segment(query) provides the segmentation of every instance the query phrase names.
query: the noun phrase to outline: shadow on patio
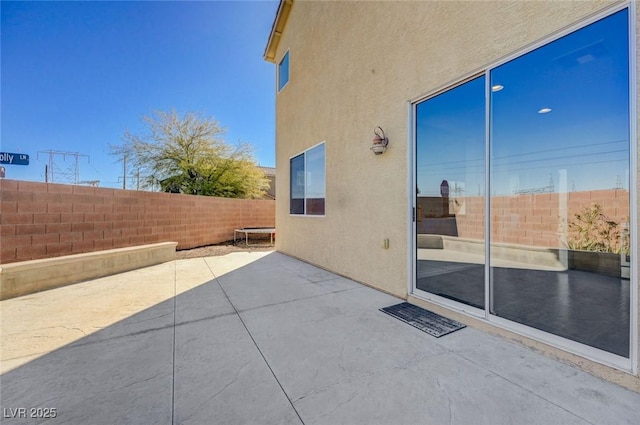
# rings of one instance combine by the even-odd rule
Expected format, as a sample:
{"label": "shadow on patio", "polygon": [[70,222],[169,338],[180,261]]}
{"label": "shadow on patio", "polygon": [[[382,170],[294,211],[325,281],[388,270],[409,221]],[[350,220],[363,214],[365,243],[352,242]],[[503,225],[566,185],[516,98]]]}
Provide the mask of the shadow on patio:
{"label": "shadow on patio", "polygon": [[[278,253],[236,253],[225,256],[181,260],[2,302],[2,423],[103,424],[428,424],[635,424],[640,416],[640,394],[634,393],[510,342],[467,327],[438,340],[377,310],[401,300]],[[55,419],[29,419],[30,408],[56,408]],[[24,407],[27,418],[18,417]]]}

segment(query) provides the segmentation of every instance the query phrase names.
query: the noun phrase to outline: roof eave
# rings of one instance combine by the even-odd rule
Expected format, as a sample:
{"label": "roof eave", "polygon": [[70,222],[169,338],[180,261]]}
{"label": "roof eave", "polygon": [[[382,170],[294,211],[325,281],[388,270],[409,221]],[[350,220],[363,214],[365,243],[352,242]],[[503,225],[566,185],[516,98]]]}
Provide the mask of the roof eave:
{"label": "roof eave", "polygon": [[276,61],[275,57],[277,49],[282,33],[283,32],[294,0],[280,0],[276,16],[272,26],[268,41],[263,57],[265,61],[275,63]]}

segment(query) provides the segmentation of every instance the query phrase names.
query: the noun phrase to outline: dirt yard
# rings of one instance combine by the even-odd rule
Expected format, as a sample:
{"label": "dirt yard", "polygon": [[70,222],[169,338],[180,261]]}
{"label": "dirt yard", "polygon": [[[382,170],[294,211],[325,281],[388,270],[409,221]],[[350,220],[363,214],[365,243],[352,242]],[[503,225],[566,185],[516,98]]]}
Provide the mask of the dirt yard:
{"label": "dirt yard", "polygon": [[225,255],[232,252],[246,252],[267,251],[271,251],[276,248],[270,244],[268,239],[264,242],[256,240],[250,242],[258,245],[245,246],[244,242],[239,241],[236,243],[229,241],[224,243],[196,248],[176,251],[176,259],[194,258],[212,256],[218,256]]}

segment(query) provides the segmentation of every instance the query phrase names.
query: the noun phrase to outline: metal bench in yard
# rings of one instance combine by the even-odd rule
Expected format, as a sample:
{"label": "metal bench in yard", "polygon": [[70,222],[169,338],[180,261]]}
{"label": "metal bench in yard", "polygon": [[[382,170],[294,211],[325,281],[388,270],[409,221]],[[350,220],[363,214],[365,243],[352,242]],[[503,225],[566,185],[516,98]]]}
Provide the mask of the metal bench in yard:
{"label": "metal bench in yard", "polygon": [[252,245],[258,245],[256,244],[249,244],[249,234],[270,234],[270,242],[273,246],[276,228],[260,227],[250,228],[234,229],[234,243],[237,242],[237,237],[238,233],[244,234],[245,243],[247,246]]}

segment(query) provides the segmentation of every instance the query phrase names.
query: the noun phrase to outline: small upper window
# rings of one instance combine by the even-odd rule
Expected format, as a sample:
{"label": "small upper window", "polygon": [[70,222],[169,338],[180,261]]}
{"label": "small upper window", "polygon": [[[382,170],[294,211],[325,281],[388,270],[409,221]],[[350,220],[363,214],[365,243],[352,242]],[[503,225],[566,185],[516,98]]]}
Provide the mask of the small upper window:
{"label": "small upper window", "polygon": [[284,56],[280,62],[278,66],[278,92],[282,90],[289,80],[289,51],[287,51]]}

